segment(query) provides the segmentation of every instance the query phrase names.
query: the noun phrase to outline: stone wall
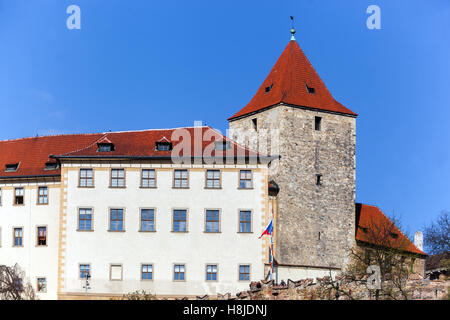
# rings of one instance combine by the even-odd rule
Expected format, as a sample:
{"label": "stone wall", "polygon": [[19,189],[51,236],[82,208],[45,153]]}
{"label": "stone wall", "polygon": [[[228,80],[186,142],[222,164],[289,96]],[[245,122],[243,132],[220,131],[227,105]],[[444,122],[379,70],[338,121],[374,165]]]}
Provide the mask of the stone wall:
{"label": "stone wall", "polygon": [[[245,118],[230,122],[231,137],[240,143],[268,154],[281,156],[280,160],[272,164],[269,170],[269,180],[274,180],[279,186],[277,218],[275,222],[275,257],[280,264],[342,268],[349,250],[354,245],[355,217],[355,170],[356,118],[281,105]],[[321,130],[317,132],[314,127],[316,116],[322,117]],[[322,186],[316,186],[316,174],[322,174]],[[252,119],[257,119],[258,130],[256,132]]]}

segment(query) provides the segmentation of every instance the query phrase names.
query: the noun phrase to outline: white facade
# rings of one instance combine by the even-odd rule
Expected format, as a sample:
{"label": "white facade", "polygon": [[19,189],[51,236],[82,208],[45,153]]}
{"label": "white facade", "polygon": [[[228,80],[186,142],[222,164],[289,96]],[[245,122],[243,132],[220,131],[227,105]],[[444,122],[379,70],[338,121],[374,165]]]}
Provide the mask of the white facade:
{"label": "white facade", "polygon": [[[0,217],[0,265],[14,266],[17,263],[26,273],[27,280],[36,288],[37,286],[37,278],[45,278],[47,287],[45,292],[38,292],[38,296],[42,299],[56,299],[57,295],[57,274],[58,264],[57,260],[59,231],[59,222],[58,224],[60,197],[60,187],[59,182],[27,182],[5,183],[0,182],[1,194]],[[47,238],[46,245],[40,247],[37,243],[37,227],[45,226],[47,231]],[[46,186],[48,191],[48,204],[37,204],[38,190],[40,186]],[[14,205],[14,196],[15,188],[24,188],[24,205]],[[13,228],[22,228],[23,236],[21,246],[13,246]]]}
{"label": "white facade", "polygon": [[[20,206],[13,205],[14,187],[19,184],[2,184],[2,205],[0,209],[0,264],[13,265],[17,263],[24,269],[32,284],[36,287],[37,277],[45,277],[47,282],[47,293],[38,293],[41,299],[70,298],[83,298],[85,281],[80,279],[80,264],[89,264],[91,276],[89,295],[95,298],[114,296],[142,289],[160,296],[188,296],[234,292],[247,289],[250,281],[264,279],[264,264],[267,260],[266,239],[258,239],[268,220],[267,165],[182,165],[139,163],[112,163],[104,161],[97,163],[62,163],[60,181],[48,185],[49,205],[37,205],[37,183],[25,185],[25,204]],[[144,208],[153,208],[155,213],[155,232],[140,232],[140,210]],[[218,209],[220,213],[220,230],[216,233],[205,232],[205,213],[207,209]],[[122,208],[124,212],[124,232],[109,231],[110,208]],[[187,209],[187,232],[172,232],[173,209]],[[80,208],[91,208],[93,213],[93,231],[78,231],[78,216]],[[189,187],[184,189],[173,188],[173,171],[182,167],[189,170]],[[205,189],[206,169],[221,169],[221,187],[217,189]],[[156,188],[141,188],[141,168],[154,168],[156,172]],[[94,169],[94,188],[79,188],[80,167]],[[125,188],[110,188],[111,168],[125,168]],[[251,233],[239,233],[239,210],[251,211]],[[239,189],[239,169],[252,170],[252,189]],[[47,247],[36,247],[36,226],[47,225],[48,235]],[[12,247],[13,231],[14,226],[24,226],[23,247]],[[239,281],[239,264],[250,265],[250,277],[248,281]],[[141,264],[152,264],[152,280],[141,280]],[[206,281],[206,265],[217,265],[217,281]],[[174,281],[174,264],[181,264],[185,266],[184,281]],[[111,279],[111,272],[116,273],[121,280]],[[111,265],[122,266],[112,270]]]}

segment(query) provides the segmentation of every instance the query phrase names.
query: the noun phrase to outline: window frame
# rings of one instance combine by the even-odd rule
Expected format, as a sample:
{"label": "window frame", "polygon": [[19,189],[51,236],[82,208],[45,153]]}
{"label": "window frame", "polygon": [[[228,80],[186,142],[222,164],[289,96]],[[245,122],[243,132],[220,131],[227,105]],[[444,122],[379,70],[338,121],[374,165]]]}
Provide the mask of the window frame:
{"label": "window frame", "polygon": [[[13,226],[12,229],[13,230],[12,237],[12,247],[19,248],[24,247],[24,227],[22,226]],[[17,229],[21,229],[21,245],[15,245],[15,230]]]}
{"label": "window frame", "polygon": [[[156,232],[156,213],[157,209],[154,207],[142,207],[140,208],[139,209],[139,232]],[[143,230],[142,227],[142,210],[153,210],[153,230]],[[149,219],[148,221],[150,221]]]}
{"label": "window frame", "polygon": [[[204,188],[207,189],[222,189],[222,170],[220,169],[206,169],[205,172],[205,184]],[[219,172],[219,178],[218,176],[219,185],[218,187],[214,187],[214,183],[213,183],[213,187],[208,187],[208,172],[210,171]],[[218,180],[213,178],[212,180],[213,182],[215,181]]]}
{"label": "window frame", "polygon": [[[219,280],[219,264],[217,263],[206,263],[205,266],[205,282],[218,282]],[[208,280],[208,266],[215,266],[216,268],[216,273],[215,271],[216,279],[214,280]]]}
{"label": "window frame", "polygon": [[[49,205],[49,190],[48,186],[38,186],[37,189],[37,205]],[[40,203],[40,196],[41,198],[40,191],[42,189],[46,188],[46,194],[41,196],[46,197],[46,202]]]}
{"label": "window frame", "polygon": [[[186,267],[186,263],[173,263],[173,269],[172,278],[173,282],[186,282],[186,277],[187,271],[186,273],[187,268]],[[175,267],[178,266],[182,266],[184,267],[183,272],[183,279],[175,279]]]}
{"label": "window frame", "polygon": [[[112,281],[123,281],[123,264],[121,263],[110,263],[109,266],[109,280]],[[120,279],[112,279],[112,271],[113,267],[118,267],[116,266],[120,266],[121,276],[120,274]]]}
{"label": "window frame", "polygon": [[[13,205],[14,206],[24,206],[25,204],[25,187],[14,187]],[[22,189],[23,193],[22,198],[22,203],[20,204],[16,204],[16,200],[17,196],[16,192],[18,189]]]}
{"label": "window frame", "polygon": [[[238,174],[238,189],[245,190],[250,190],[254,188],[254,170],[250,169],[239,169]],[[241,187],[241,172],[243,171],[250,171],[251,176],[250,180],[251,186],[249,187]],[[250,179],[244,179],[246,181]]]}
{"label": "window frame", "polygon": [[[140,268],[140,280],[143,281],[153,281],[154,279],[154,264],[152,263],[141,263]],[[151,279],[143,279],[143,277],[142,277],[144,272],[143,271],[143,267],[146,266],[151,266],[152,268],[151,275]]]}
{"label": "window frame", "polygon": [[[94,231],[94,207],[77,207],[77,227],[76,231],[79,232],[90,232]],[[80,210],[85,210],[87,209],[91,210],[91,229],[87,230],[80,229]]]}
{"label": "window frame", "polygon": [[[189,222],[188,224],[189,218],[189,209],[187,208],[172,208],[171,211],[172,212],[171,217],[171,226],[172,224],[171,232],[176,233],[188,233],[189,231]],[[185,231],[175,231],[174,228],[174,212],[178,210],[182,210],[186,211],[186,218],[185,222],[186,226]]]}
{"label": "window frame", "polygon": [[[46,225],[37,225],[35,231],[36,229],[36,247],[47,247],[48,245],[48,226]],[[41,228],[45,228],[45,240],[47,242],[43,245],[39,244],[39,229]]]}
{"label": "window frame", "polygon": [[[182,169],[173,169],[172,176],[173,176],[172,181],[173,181],[172,186],[173,189],[189,189],[190,187],[190,170],[188,169],[184,169],[184,168]],[[174,173],[178,171],[186,171],[187,175],[186,182],[187,180],[187,186],[185,187],[183,187],[181,182],[183,181],[183,178],[181,178],[180,187],[177,187],[175,183],[176,179],[175,175],[176,174]]]}
{"label": "window frame", "polygon": [[[78,182],[78,188],[95,188],[95,172],[94,168],[80,168],[78,174],[79,175]],[[90,170],[92,173],[92,177],[89,178],[87,177],[82,178],[81,176],[81,172],[84,170]],[[92,184],[91,186],[85,185],[87,186],[82,186],[81,183],[81,179],[90,179],[92,180]]]}
{"label": "window frame", "polygon": [[[221,233],[221,216],[222,210],[218,208],[205,208],[204,211],[204,233]],[[218,224],[218,231],[207,231],[207,222],[208,224],[207,216],[207,212],[210,211],[218,211],[218,221],[210,221],[213,222],[217,222]]]}
{"label": "window frame", "polygon": [[91,263],[79,263],[78,266],[78,276],[79,280],[86,280],[86,277],[81,277],[81,266],[83,266],[87,265],[89,269],[88,268],[89,272],[90,278],[92,278],[92,268]]}
{"label": "window frame", "polygon": [[[250,263],[239,263],[238,266],[238,281],[241,282],[251,282],[252,266]],[[250,279],[246,280],[241,280],[241,276],[240,267],[243,266],[247,266],[249,267],[248,278]]]}
{"label": "window frame", "polygon": [[[253,233],[253,210],[251,209],[240,209],[242,208],[238,209],[238,228],[237,233],[245,234],[249,234]],[[245,232],[241,231],[241,227],[240,229],[241,223],[241,212],[244,212],[242,211],[249,212],[250,212],[250,230],[249,232]]]}
{"label": "window frame", "polygon": [[[118,189],[122,189],[126,188],[126,168],[110,168],[110,175],[109,188]],[[112,183],[113,179],[112,172],[116,170],[122,170],[123,172],[123,178],[121,177],[114,177],[114,179],[123,179],[123,186],[113,186]]]}
{"label": "window frame", "polygon": [[[124,207],[109,207],[108,210],[108,232],[125,232],[126,230],[125,220],[126,210]],[[112,230],[111,227],[111,210],[122,210],[122,215],[123,217],[122,222],[122,226],[123,226],[122,230]],[[117,221],[119,221],[118,219]]]}
{"label": "window frame", "polygon": [[[140,188],[147,189],[153,189],[157,188],[157,170],[153,168],[143,168],[141,169],[140,180]],[[154,171],[154,179],[153,177],[154,182],[154,186],[146,186],[148,187],[143,186],[144,176],[143,178],[143,173],[145,170],[152,171]],[[145,178],[145,179],[150,181],[152,179],[150,178]]]}
{"label": "window frame", "polygon": [[[36,279],[36,292],[39,293],[47,293],[47,281],[46,277],[41,276],[37,276]],[[45,287],[45,289],[43,290],[39,290],[39,279],[44,279]]]}

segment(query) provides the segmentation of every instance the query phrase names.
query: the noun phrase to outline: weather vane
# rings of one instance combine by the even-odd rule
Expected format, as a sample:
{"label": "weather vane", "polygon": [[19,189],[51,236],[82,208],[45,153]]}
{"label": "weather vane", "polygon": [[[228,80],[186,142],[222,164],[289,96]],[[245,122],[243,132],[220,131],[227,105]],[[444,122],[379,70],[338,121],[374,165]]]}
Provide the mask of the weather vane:
{"label": "weather vane", "polygon": [[291,41],[294,40],[295,42],[295,38],[294,36],[296,32],[295,28],[294,27],[294,17],[292,16],[290,16],[291,22],[291,31],[290,29],[291,35]]}

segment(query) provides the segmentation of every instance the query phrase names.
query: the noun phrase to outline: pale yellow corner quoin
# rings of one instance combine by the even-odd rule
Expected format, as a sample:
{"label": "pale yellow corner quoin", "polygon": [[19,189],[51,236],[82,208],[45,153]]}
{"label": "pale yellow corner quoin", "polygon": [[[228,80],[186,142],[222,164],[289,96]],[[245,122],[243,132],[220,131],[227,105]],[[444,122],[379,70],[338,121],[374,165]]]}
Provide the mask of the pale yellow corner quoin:
{"label": "pale yellow corner quoin", "polygon": [[64,273],[66,265],[65,264],[66,239],[67,217],[67,202],[68,172],[68,168],[62,168],[61,169],[60,207],[59,222],[59,234],[58,257],[58,262],[57,291],[58,299],[62,292],[64,287]]}

